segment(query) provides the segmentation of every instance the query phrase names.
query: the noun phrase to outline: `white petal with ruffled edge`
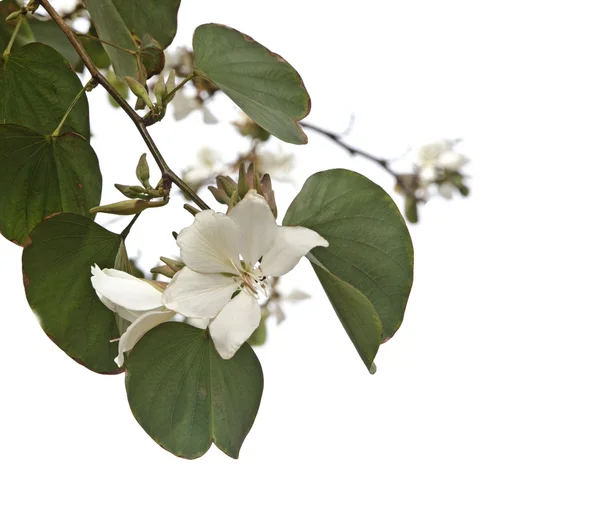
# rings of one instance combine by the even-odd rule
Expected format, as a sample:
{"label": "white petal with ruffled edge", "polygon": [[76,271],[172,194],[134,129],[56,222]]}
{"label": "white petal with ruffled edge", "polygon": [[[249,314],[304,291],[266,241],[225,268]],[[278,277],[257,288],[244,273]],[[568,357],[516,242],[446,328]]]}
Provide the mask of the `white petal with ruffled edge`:
{"label": "white petal with ruffled edge", "polygon": [[203,210],[196,215],[193,224],[180,232],[177,239],[177,243],[181,250],[182,261],[191,269],[199,273],[228,273],[237,274],[236,267],[240,267],[239,260],[241,232],[236,223],[226,215],[209,210]]}
{"label": "white petal with ruffled edge", "polygon": [[248,264],[253,265],[272,247],[277,228],[277,224],[269,206],[265,199],[257,194],[255,190],[251,188],[241,201],[232,208],[228,215],[241,228],[241,239],[239,243],[240,252],[244,260]]}
{"label": "white petal with ruffled edge", "polygon": [[91,268],[92,276],[91,282],[99,297],[106,299],[116,306],[124,308],[130,311],[147,311],[162,307],[162,292],[147,282],[122,271],[111,269],[105,269],[101,270],[96,264]]}
{"label": "white petal with ruffled edge", "polygon": [[317,246],[327,247],[329,243],[315,231],[302,227],[278,227],[272,247],[263,257],[261,264],[261,269],[265,275],[272,276],[281,276],[292,270],[303,256],[307,254],[311,249]]}
{"label": "white petal with ruffled edge", "polygon": [[132,323],[121,337],[119,341],[118,356],[115,360],[120,367],[124,364],[124,353],[130,351],[145,334],[153,328],[169,320],[175,316],[175,312],[162,310],[163,311],[150,311],[141,316]]}
{"label": "white petal with ruffled edge", "polygon": [[190,318],[214,318],[229,301],[234,293],[239,287],[236,278],[225,276],[219,273],[208,274],[198,273],[184,266],[174,277],[163,293],[162,303],[169,309]]}
{"label": "white petal with ruffled edge", "polygon": [[261,316],[260,306],[255,298],[244,289],[237,296],[230,301],[209,325],[209,331],[216,348],[220,356],[224,359],[230,359],[250,336],[258,326],[260,322]]}

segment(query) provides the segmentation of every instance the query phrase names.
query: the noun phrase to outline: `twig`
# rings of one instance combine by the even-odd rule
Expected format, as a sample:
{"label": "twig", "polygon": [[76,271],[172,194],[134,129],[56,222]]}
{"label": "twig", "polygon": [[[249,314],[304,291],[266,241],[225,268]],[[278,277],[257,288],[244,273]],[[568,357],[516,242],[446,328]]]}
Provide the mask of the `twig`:
{"label": "twig", "polygon": [[69,40],[93,78],[106,90],[126,113],[133,122],[137,128],[159,167],[163,178],[163,187],[169,192],[172,182],[202,209],[211,209],[198,195],[194,190],[190,187],[170,169],[145,126],[143,120],[119,93],[98,69],[77,38],[73,31],[52,6],[48,0],[39,0],[40,4],[63,32]]}
{"label": "twig", "polygon": [[344,134],[340,135],[333,132],[313,125],[305,122],[300,122],[300,125],[305,128],[316,132],[328,138],[347,151],[353,156],[361,156],[375,163],[385,170],[388,173],[395,178],[400,187],[406,188],[406,186],[401,174],[395,171],[391,168],[391,160],[378,157],[342,141]]}

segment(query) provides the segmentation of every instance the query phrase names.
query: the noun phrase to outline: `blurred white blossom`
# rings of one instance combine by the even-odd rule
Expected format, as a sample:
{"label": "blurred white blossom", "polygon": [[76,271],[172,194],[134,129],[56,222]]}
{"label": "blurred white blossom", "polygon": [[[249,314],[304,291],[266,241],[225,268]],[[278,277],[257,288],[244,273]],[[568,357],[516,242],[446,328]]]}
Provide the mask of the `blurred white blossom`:
{"label": "blurred white blossom", "polygon": [[416,150],[416,164],[419,168],[419,174],[422,181],[427,182],[435,181],[443,170],[458,171],[469,161],[467,157],[455,151],[454,148],[457,142],[452,140],[444,139],[425,144]]}
{"label": "blurred white blossom", "polygon": [[179,47],[172,51],[165,52],[165,69],[176,69],[182,75],[190,75],[193,71],[193,58],[190,51],[183,47]]}
{"label": "blurred white blossom", "polygon": [[261,150],[257,153],[255,167],[261,172],[265,174],[269,174],[271,178],[281,181],[289,181],[289,173],[293,170],[294,162],[294,158],[293,154],[284,152],[283,148],[280,146],[276,151],[266,150]]}
{"label": "blurred white blossom", "polygon": [[179,91],[171,103],[173,110],[173,114],[176,121],[184,119],[193,111],[198,110],[202,112],[204,124],[214,124],[218,122],[218,120],[210,110],[196,97],[191,97],[186,95],[185,91]]}
{"label": "blurred white blossom", "polygon": [[226,167],[220,154],[214,149],[207,146],[202,146],[198,152],[196,162],[191,168],[184,172],[184,180],[192,185],[192,187],[197,186],[204,181],[217,175],[223,172]]}

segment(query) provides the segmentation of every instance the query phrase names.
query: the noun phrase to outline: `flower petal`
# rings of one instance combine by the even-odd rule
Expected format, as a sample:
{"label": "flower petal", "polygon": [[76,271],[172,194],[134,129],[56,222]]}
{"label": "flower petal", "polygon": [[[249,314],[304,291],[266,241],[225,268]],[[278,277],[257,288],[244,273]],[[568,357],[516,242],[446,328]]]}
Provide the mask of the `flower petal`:
{"label": "flower petal", "polygon": [[176,242],[181,250],[182,261],[190,268],[199,273],[237,273],[236,267],[240,267],[239,260],[239,241],[241,237],[240,229],[232,219],[225,215],[209,210],[203,210],[196,215],[193,224],[180,232]]}
{"label": "flower petal", "polygon": [[250,294],[246,290],[242,290],[239,294],[230,301],[209,325],[209,330],[217,351],[223,359],[230,359],[250,336],[259,325],[261,317],[261,313],[259,305],[256,299]]}
{"label": "flower petal", "polygon": [[207,318],[187,318],[186,322],[190,325],[200,329],[206,329],[211,319]]}
{"label": "flower petal", "polygon": [[449,170],[454,171],[460,170],[463,166],[467,164],[469,160],[463,155],[454,151],[444,151],[440,156],[437,163],[438,167]]}
{"label": "flower petal", "polygon": [[[92,275],[91,282],[99,297],[107,300],[116,306],[124,308],[131,311],[146,311],[162,307],[162,292],[149,283],[122,271],[111,269],[105,269],[101,270],[95,264],[92,268]],[[111,308],[104,300],[104,304]]]}
{"label": "flower petal", "polygon": [[211,318],[216,316],[223,307],[227,304],[238,287],[237,277],[232,278],[218,273],[207,274],[194,272],[186,266],[175,275],[164,292],[162,300],[163,304],[169,309],[190,318]]}
{"label": "flower petal", "polygon": [[115,360],[120,367],[124,365],[124,353],[130,351],[136,344],[148,331],[175,316],[175,313],[171,311],[160,310],[147,312],[141,316],[132,323],[121,337],[119,341],[118,356]]}
{"label": "flower petal", "polygon": [[277,227],[275,219],[267,202],[262,196],[258,195],[254,189],[250,189],[244,197],[245,198],[232,208],[228,215],[241,229],[240,252],[244,260],[247,264],[254,265],[272,246]]}
{"label": "flower petal", "polygon": [[315,231],[302,227],[277,227],[276,236],[272,247],[263,257],[261,264],[261,269],[265,275],[272,276],[280,276],[287,273],[296,266],[300,259],[316,246],[328,247],[329,243]]}

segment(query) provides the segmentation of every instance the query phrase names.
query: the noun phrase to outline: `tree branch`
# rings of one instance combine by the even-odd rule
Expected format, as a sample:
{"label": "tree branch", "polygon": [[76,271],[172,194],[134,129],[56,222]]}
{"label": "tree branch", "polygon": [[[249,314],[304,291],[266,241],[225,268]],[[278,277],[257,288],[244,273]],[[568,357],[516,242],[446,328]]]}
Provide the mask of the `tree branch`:
{"label": "tree branch", "polygon": [[171,184],[175,184],[202,209],[211,209],[198,195],[194,190],[190,187],[170,169],[149,133],[142,119],[99,70],[85,50],[70,27],[53,7],[48,0],[39,0],[39,4],[43,7],[69,40],[93,78],[109,93],[134,123],[159,167],[163,178],[163,188],[170,190]]}
{"label": "tree branch", "polygon": [[391,168],[390,160],[381,158],[346,143],[342,141],[343,136],[305,122],[300,122],[300,126],[318,133],[326,137],[347,151],[353,156],[361,156],[375,163],[385,170],[389,174],[395,178],[398,185],[404,189],[407,187],[400,173],[398,173]]}

